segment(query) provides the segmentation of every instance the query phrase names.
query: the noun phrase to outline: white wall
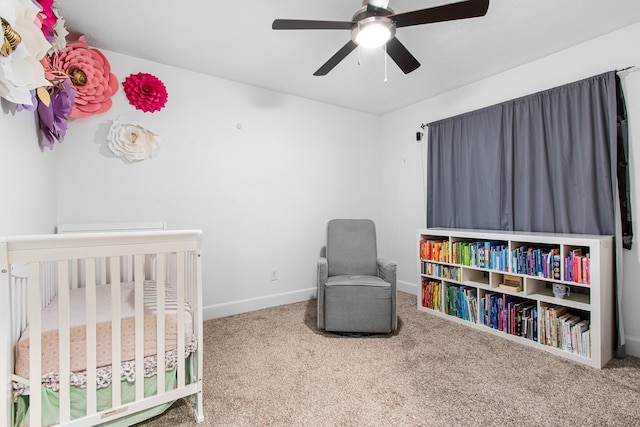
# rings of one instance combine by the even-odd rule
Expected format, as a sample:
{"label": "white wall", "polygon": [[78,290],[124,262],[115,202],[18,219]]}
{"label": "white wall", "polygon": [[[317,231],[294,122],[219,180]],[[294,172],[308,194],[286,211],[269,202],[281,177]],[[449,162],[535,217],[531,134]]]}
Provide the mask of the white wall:
{"label": "white wall", "polygon": [[[415,229],[425,226],[424,175],[425,143],[417,144],[414,137],[419,125],[615,69],[640,64],[640,52],[635,45],[640,36],[640,23],[592,41],[395,112],[381,118],[165,66],[105,51],[119,80],[137,71],[158,75],[168,86],[169,102],[164,110],[153,114],[138,112],[128,104],[121,89],[115,96],[113,109],[99,116],[71,122],[66,140],[52,151],[39,149],[32,113],[0,114],[0,179],[5,184],[0,219],[0,234],[28,234],[53,232],[55,223],[66,222],[165,220],[171,228],[200,228],[204,230],[204,300],[206,316],[213,317],[309,298],[314,292],[316,259],[324,243],[325,222],[332,217],[372,217],[378,224],[379,254],[399,261],[399,288],[415,292],[418,278]],[[108,153],[105,136],[111,121],[123,113],[162,136],[160,156],[137,164],[127,164]],[[640,288],[634,281],[640,274],[640,258],[637,241],[632,250],[624,253],[624,319],[628,353],[640,356],[640,312],[634,308],[640,301]],[[633,211],[638,236],[640,204],[638,135],[640,131],[640,69],[622,74],[630,116],[631,168]],[[278,269],[279,281],[270,281],[270,269]]]}
{"label": "white wall", "polygon": [[[205,317],[215,317],[310,298],[315,292],[316,263],[325,239],[326,222],[333,217],[376,217],[380,198],[378,117],[248,86],[110,52],[104,52],[120,82],[131,73],[147,72],[158,76],[167,86],[169,98],[166,108],[153,114],[139,112],[129,105],[122,90],[115,95],[113,108],[100,116],[73,121],[63,145],[57,146],[58,222],[67,222],[164,220],[171,229],[186,228],[203,228],[203,264]],[[159,135],[162,141],[159,157],[135,164],[127,164],[111,155],[106,146],[106,136],[111,120],[124,113]],[[271,269],[278,269],[279,280],[271,282]]]}
{"label": "white wall", "polygon": [[56,187],[55,182],[55,153],[48,149],[42,150],[38,143],[34,113],[26,111],[14,112],[9,108],[9,104],[3,101],[0,116],[0,182],[2,186],[2,193],[0,197],[0,235],[32,234],[53,233],[55,226]]}
{"label": "white wall", "polygon": [[400,264],[399,278],[406,288],[417,289],[418,277],[418,265],[416,257],[416,228],[425,227],[426,217],[424,205],[423,164],[426,141],[419,145],[414,136],[420,125],[494,104],[612,70],[633,66],[639,67],[634,70],[621,73],[629,112],[630,134],[632,209],[636,231],[636,240],[632,250],[624,253],[623,315],[628,354],[640,356],[640,311],[636,309],[640,301],[640,287],[636,279],[640,276],[640,254],[638,250],[640,231],[640,148],[640,51],[637,47],[637,42],[640,38],[640,23],[624,29],[445,94],[388,114],[382,119],[383,153],[391,167],[384,169],[383,192],[393,198],[393,207],[383,214],[385,221],[380,242],[382,249],[394,255]]}

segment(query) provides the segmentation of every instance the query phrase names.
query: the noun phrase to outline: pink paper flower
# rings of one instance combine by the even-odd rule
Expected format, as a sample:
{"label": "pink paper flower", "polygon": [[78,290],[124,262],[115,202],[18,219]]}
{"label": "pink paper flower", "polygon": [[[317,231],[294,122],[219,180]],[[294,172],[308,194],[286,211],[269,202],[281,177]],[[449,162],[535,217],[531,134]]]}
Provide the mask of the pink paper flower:
{"label": "pink paper flower", "polygon": [[123,81],[123,87],[129,103],[137,109],[147,112],[153,112],[158,111],[164,107],[167,101],[168,96],[166,88],[163,82],[153,75],[145,73],[132,74]]}
{"label": "pink paper flower", "polygon": [[70,115],[73,118],[85,118],[95,114],[103,113],[110,109],[112,105],[111,97],[118,90],[118,82],[115,75],[111,73],[110,64],[104,55],[96,49],[89,48],[83,34],[76,42],[68,43],[66,48],[62,51],[52,55],[52,67],[69,75],[73,86],[76,92],[75,102]]}

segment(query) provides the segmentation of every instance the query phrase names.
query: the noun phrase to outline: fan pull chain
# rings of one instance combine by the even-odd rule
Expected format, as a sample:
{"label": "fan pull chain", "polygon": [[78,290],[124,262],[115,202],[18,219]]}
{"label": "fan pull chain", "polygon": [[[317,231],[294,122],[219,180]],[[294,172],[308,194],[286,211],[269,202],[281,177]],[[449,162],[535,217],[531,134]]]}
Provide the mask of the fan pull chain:
{"label": "fan pull chain", "polygon": [[361,48],[358,44],[358,54],[357,65],[360,66],[361,64]]}
{"label": "fan pull chain", "polygon": [[387,46],[385,43],[384,48],[384,83],[387,83],[388,79],[387,78],[387,56],[388,58],[387,51]]}

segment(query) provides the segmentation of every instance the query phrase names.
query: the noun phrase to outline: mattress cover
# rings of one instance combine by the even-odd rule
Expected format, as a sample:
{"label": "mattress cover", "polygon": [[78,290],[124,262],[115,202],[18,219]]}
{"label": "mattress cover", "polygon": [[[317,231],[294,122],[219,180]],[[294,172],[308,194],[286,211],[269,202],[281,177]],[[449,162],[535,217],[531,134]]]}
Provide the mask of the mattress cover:
{"label": "mattress cover", "polygon": [[[85,288],[71,289],[69,295],[70,319],[70,372],[86,371],[86,317]],[[96,286],[96,367],[111,365],[112,351],[111,284]],[[53,374],[59,371],[58,296],[42,311],[42,375]],[[121,299],[121,361],[129,361],[135,359],[135,286],[133,282],[120,283]],[[155,281],[147,280],[144,285],[144,357],[154,355],[157,351],[157,289]],[[177,293],[174,286],[167,284],[165,288],[165,351],[177,349]],[[29,378],[30,329],[28,325],[18,342],[18,347],[14,372],[20,377]],[[187,338],[193,335],[193,317],[190,307],[185,302],[185,334]]]}

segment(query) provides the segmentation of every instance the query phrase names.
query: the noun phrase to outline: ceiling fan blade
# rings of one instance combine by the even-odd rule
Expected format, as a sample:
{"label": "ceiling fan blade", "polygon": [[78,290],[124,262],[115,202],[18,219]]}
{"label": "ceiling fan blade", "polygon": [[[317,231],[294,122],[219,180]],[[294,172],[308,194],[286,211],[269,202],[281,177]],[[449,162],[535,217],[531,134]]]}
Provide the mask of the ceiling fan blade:
{"label": "ceiling fan blade", "polygon": [[358,45],[350,39],[349,41],[312,75],[317,76],[323,76],[329,73],[334,67],[354,50]]}
{"label": "ceiling fan blade", "polygon": [[456,3],[425,9],[393,15],[389,17],[396,23],[396,27],[402,27],[454,20],[484,16],[487,12],[489,5],[489,0],[469,0]]}
{"label": "ceiling fan blade", "polygon": [[275,19],[272,25],[272,29],[277,30],[293,30],[316,29],[343,29],[350,30],[353,26],[355,22],[347,21],[333,21],[311,20],[283,19]]}
{"label": "ceiling fan blade", "polygon": [[417,60],[397,38],[393,36],[387,43],[386,49],[387,53],[405,74],[409,73],[420,67],[420,63]]}

